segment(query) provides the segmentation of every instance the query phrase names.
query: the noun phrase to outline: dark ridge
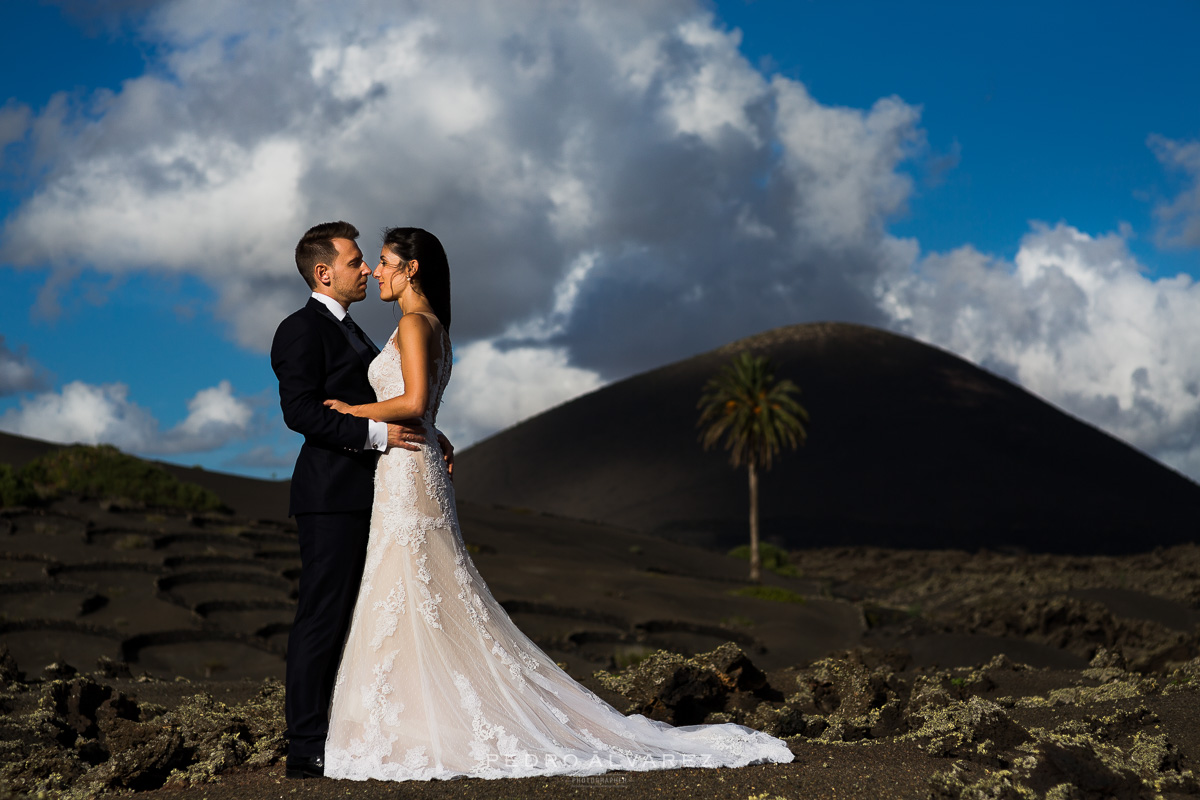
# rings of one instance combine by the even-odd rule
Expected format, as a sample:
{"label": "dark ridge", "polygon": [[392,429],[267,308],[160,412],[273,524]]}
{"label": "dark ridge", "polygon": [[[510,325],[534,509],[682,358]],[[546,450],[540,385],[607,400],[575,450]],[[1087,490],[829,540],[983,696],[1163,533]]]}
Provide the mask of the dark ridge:
{"label": "dark ridge", "polygon": [[289,601],[259,600],[219,600],[199,603],[192,610],[201,617],[207,617],[214,613],[225,611],[283,610],[284,611],[294,611],[296,603]]}
{"label": "dark ridge", "polygon": [[78,612],[78,616],[85,616],[89,614],[94,613],[106,607],[109,603],[109,598],[101,594],[92,594],[82,600],[79,605]]}
{"label": "dark ridge", "polygon": [[169,556],[163,559],[162,565],[169,569],[176,569],[194,567],[228,565],[260,570],[270,569],[270,567],[245,557],[219,554],[193,554],[187,555]]}
{"label": "dark ridge", "polygon": [[1200,486],[1126,444],[1056,408],[1028,392],[945,351],[879,329],[840,323],[815,323],[776,329],[614,384],[539,415],[462,451],[456,465],[456,493],[460,501],[540,511],[723,548],[745,541],[748,490],[744,470],[732,470],[723,451],[703,452],[696,438],[696,404],[705,382],[737,352],[747,350],[771,357],[779,377],[795,380],[812,418],[807,446],[784,456],[762,480],[762,524],[765,539],[792,548],[850,544],[913,548],[952,548],[1081,553],[1132,552],[1194,540]]}
{"label": "dark ridge", "polygon": [[639,643],[635,635],[626,631],[598,631],[584,630],[570,633],[565,637],[565,641],[574,645],[601,644],[634,644]]}
{"label": "dark ridge", "polygon": [[629,625],[628,621],[618,616],[584,608],[579,608],[529,601],[507,600],[500,603],[508,614],[530,613],[598,623],[608,624],[623,628]]}
{"label": "dark ridge", "polygon": [[288,550],[262,550],[256,551],[251,555],[255,560],[270,561],[275,561],[279,560],[294,561],[299,559],[299,553],[295,548]]}
{"label": "dark ridge", "polygon": [[139,572],[155,574],[161,573],[163,569],[162,565],[145,562],[119,561],[92,561],[72,564],[58,564],[44,568],[49,577],[54,578],[61,574],[68,574],[80,572],[103,571],[110,572],[114,571],[133,572]]}
{"label": "dark ridge", "polygon": [[[270,481],[210,471],[193,467],[184,467],[164,462],[152,462],[165,469],[167,473],[182,481],[195,484],[216,494],[236,517],[260,520],[268,524],[286,523],[287,518],[289,481]],[[42,456],[62,448],[61,444],[0,432],[0,462],[20,467]]]}
{"label": "dark ridge", "polygon": [[245,548],[251,548],[255,546],[254,542],[246,541],[235,535],[215,533],[187,532],[162,535],[153,538],[154,549],[161,549],[174,544],[188,543],[218,545],[233,545]]}
{"label": "dark ridge", "polygon": [[[677,576],[689,576],[685,571],[668,567],[663,567],[651,565],[643,569],[646,573],[654,575]],[[733,576],[706,575],[702,576],[704,580],[729,583],[737,585],[744,585],[745,581],[744,576],[739,575],[735,577]]]}
{"label": "dark ridge", "polygon": [[62,581],[47,582],[33,581],[6,581],[0,583],[0,594],[11,594],[31,592],[58,593],[71,593],[90,594],[95,590],[90,586]]}
{"label": "dark ridge", "polygon": [[61,566],[61,562],[49,555],[37,553],[22,553],[0,552],[0,561],[7,561],[37,563],[42,563],[47,571]]}
{"label": "dark ridge", "polygon": [[16,469],[42,456],[61,448],[63,445],[42,440],[0,432],[0,463],[8,463]]}
{"label": "dark ridge", "polygon": [[265,531],[244,531],[238,534],[238,538],[242,540],[251,542],[258,546],[267,545],[295,545],[297,538],[295,532],[289,533]]}
{"label": "dark ridge", "polygon": [[140,652],[147,647],[178,644],[186,644],[206,642],[239,644],[274,655],[283,655],[283,649],[253,635],[209,629],[185,629],[141,634],[124,639],[120,644],[121,660],[131,663],[137,663]]}
{"label": "dark ridge", "polygon": [[228,571],[197,571],[195,572],[176,573],[158,578],[155,583],[157,591],[167,592],[179,586],[190,585],[198,583],[219,583],[242,584],[265,587],[286,592],[290,591],[292,586],[290,581],[277,575],[267,573]]}
{"label": "dark ridge", "polygon": [[[82,515],[54,508],[34,507],[11,507],[0,509],[0,516],[8,522],[11,531],[16,521],[23,517],[33,517],[45,521],[64,521],[80,526],[81,530],[86,531],[92,528],[93,522],[89,519]],[[0,450],[0,463],[7,463],[3,459],[6,455]]]}
{"label": "dark ridge", "polygon": [[666,633],[691,633],[734,642],[745,647],[751,648],[757,652],[766,652],[766,647],[754,637],[746,633],[722,626],[675,620],[649,620],[638,624],[637,628],[649,634]]}
{"label": "dark ridge", "polygon": [[17,632],[34,632],[53,631],[82,634],[110,639],[118,642],[125,638],[125,634],[113,628],[69,620],[53,619],[23,619],[19,620],[0,620],[0,635]]}
{"label": "dark ridge", "polygon": [[270,623],[257,629],[253,634],[256,638],[269,640],[272,637],[282,634],[288,634],[292,627],[292,623],[288,622],[282,623]]}

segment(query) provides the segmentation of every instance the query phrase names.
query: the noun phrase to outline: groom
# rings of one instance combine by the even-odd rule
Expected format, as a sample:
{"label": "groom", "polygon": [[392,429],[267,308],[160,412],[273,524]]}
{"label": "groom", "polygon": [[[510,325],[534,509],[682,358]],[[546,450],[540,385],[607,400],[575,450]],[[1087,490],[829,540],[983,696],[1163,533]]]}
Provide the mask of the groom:
{"label": "groom", "polygon": [[[415,450],[424,439],[415,429],[341,414],[323,405],[324,399],[337,398],[354,405],[376,401],[366,368],[379,351],[348,314],[349,305],[365,298],[367,278],[372,273],[355,241],[360,233],[347,222],[330,222],[308,229],[295,250],[296,266],[313,293],[305,306],[279,324],[271,347],[271,363],[279,382],[280,401],[285,424],[305,437],[292,477],[289,515],[296,517],[302,566],[296,615],[288,640],[285,709],[289,745],[285,775],[290,778],[322,777],[329,704],[341,650],[355,603],[364,564],[373,495],[373,476],[378,453],[391,446]],[[452,461],[452,448],[439,432],[447,460]]]}

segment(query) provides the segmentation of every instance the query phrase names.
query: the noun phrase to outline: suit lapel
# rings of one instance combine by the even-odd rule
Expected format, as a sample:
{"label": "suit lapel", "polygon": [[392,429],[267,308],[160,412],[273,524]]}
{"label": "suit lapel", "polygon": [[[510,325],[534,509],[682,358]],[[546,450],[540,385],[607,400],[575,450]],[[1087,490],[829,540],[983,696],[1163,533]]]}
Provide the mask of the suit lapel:
{"label": "suit lapel", "polygon": [[314,298],[310,298],[308,304],[320,315],[335,325],[338,330],[344,337],[349,345],[360,358],[368,368],[378,352],[375,348],[370,348],[350,331],[348,327],[338,320],[324,304]]}

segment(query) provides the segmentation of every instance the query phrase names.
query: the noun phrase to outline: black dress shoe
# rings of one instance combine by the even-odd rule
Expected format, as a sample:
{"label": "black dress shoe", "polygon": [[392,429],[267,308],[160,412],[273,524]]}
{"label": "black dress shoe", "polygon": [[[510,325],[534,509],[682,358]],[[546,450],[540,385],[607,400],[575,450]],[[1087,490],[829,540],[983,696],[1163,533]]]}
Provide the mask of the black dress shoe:
{"label": "black dress shoe", "polygon": [[286,768],[285,773],[287,778],[301,779],[306,778],[319,778],[324,777],[324,760],[322,756],[310,757],[288,755],[286,762]]}

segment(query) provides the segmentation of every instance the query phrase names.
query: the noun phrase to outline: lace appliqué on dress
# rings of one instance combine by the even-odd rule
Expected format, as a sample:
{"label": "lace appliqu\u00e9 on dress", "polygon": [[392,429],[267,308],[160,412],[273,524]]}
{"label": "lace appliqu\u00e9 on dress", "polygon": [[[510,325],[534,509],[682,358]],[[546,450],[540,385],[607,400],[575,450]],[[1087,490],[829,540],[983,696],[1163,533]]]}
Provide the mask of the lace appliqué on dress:
{"label": "lace appliqu\u00e9 on dress", "polygon": [[369,643],[373,650],[377,650],[381,647],[385,639],[393,635],[398,627],[400,615],[405,614],[405,592],[403,580],[397,580],[396,585],[389,592],[385,600],[375,602],[372,607],[376,614],[374,635]]}
{"label": "lace appliqu\u00e9 on dress", "polygon": [[418,608],[428,625],[441,631],[442,627],[439,621],[438,608],[442,598],[440,593],[433,594],[428,586],[432,578],[427,567],[428,553],[424,553],[419,557],[417,576],[421,582],[417,587],[423,599]]}

